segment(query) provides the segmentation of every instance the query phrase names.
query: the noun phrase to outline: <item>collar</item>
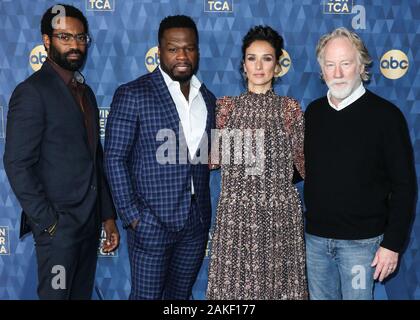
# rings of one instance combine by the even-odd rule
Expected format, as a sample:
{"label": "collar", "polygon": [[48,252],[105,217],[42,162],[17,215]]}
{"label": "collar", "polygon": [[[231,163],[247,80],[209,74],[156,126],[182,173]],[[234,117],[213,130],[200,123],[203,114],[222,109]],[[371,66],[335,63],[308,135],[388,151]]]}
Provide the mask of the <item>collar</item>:
{"label": "collar", "polygon": [[48,57],[47,57],[46,61],[50,64],[53,69],[55,70],[66,85],[69,85],[73,78],[80,84],[84,84],[85,80],[82,74],[78,71],[73,72],[65,69],[58,65],[58,64]]}
{"label": "collar", "polygon": [[340,111],[353,103],[365,94],[366,90],[363,85],[363,82],[361,82],[358,88],[349,96],[343,100],[336,106],[332,103],[330,96],[331,95],[330,90],[328,90],[327,95],[328,102],[331,107],[336,111]]}
{"label": "collar", "polygon": [[[159,64],[159,69],[161,73],[168,88],[174,86],[179,87],[180,89],[180,85],[179,81],[175,81],[164,71],[163,70]],[[200,89],[201,85],[201,83],[195,75],[192,75],[191,79],[190,80],[190,88],[194,88],[198,90]]]}

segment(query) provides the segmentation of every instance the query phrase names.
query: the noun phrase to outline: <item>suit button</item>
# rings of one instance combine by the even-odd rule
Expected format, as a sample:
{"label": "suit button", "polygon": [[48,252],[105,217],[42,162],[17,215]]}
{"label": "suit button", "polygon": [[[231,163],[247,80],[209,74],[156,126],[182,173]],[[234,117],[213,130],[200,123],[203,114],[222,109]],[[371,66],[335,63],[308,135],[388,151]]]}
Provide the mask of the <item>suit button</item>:
{"label": "suit button", "polygon": [[91,190],[96,191],[96,186],[92,185],[90,186]]}

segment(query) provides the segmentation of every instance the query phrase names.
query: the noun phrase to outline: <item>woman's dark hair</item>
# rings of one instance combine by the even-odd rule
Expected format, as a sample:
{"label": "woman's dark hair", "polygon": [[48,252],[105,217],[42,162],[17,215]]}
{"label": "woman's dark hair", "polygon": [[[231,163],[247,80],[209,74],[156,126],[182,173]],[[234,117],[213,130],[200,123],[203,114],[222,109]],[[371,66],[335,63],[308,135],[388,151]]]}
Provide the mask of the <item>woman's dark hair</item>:
{"label": "woman's dark hair", "polygon": [[267,41],[275,50],[276,61],[278,61],[282,55],[283,43],[283,39],[278,32],[269,26],[258,25],[251,28],[244,37],[242,41],[242,55],[241,72],[243,72],[243,63],[245,60],[245,53],[247,48],[255,41],[259,40],[263,41]]}
{"label": "woman's dark hair", "polygon": [[[89,32],[88,22],[86,18],[80,10],[73,6],[64,4],[57,4],[47,9],[43,16],[41,20],[41,34],[43,35],[45,34],[51,37],[53,30],[53,26],[52,24],[54,17],[58,16],[69,17],[75,18],[82,22],[84,27],[84,31],[87,35]],[[61,11],[62,8],[64,8],[64,12]]]}

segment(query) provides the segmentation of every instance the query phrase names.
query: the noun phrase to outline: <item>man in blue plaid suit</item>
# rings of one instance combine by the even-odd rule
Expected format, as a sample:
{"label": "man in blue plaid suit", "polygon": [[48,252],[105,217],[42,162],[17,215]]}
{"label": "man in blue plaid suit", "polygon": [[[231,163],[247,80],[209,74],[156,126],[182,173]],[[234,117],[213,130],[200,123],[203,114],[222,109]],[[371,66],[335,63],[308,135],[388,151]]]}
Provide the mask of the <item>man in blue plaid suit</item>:
{"label": "man in blue plaid suit", "polygon": [[197,28],[193,20],[186,16],[169,16],[162,20],[159,29],[159,48],[160,66],[154,71],[118,88],[114,96],[107,122],[105,145],[105,166],[115,204],[127,233],[132,285],[130,299],[189,299],[204,256],[211,216],[209,184],[209,173],[207,159],[210,142],[210,131],[215,127],[215,97],[194,75],[198,68],[199,53]]}

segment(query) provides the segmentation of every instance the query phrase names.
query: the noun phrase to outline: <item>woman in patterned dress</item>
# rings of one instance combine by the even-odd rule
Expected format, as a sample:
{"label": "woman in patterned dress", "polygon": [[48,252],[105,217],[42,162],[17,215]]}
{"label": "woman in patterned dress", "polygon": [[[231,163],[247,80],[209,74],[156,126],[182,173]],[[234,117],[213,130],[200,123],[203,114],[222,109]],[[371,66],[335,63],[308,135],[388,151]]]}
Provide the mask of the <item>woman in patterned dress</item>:
{"label": "woman in patterned dress", "polygon": [[[304,134],[304,121],[303,114],[297,101],[291,98],[276,95],[272,87],[275,75],[280,71],[279,59],[282,52],[283,40],[277,32],[268,26],[256,26],[249,31],[242,41],[243,69],[247,84],[247,91],[236,97],[223,97],[217,101],[217,127],[219,135],[218,144],[213,144],[211,159],[212,167],[221,167],[222,184],[212,242],[207,294],[208,299],[308,299],[306,278],[303,224],[301,201],[297,190],[293,183],[294,166],[304,178],[303,138]],[[239,148],[236,139],[243,142]]]}

